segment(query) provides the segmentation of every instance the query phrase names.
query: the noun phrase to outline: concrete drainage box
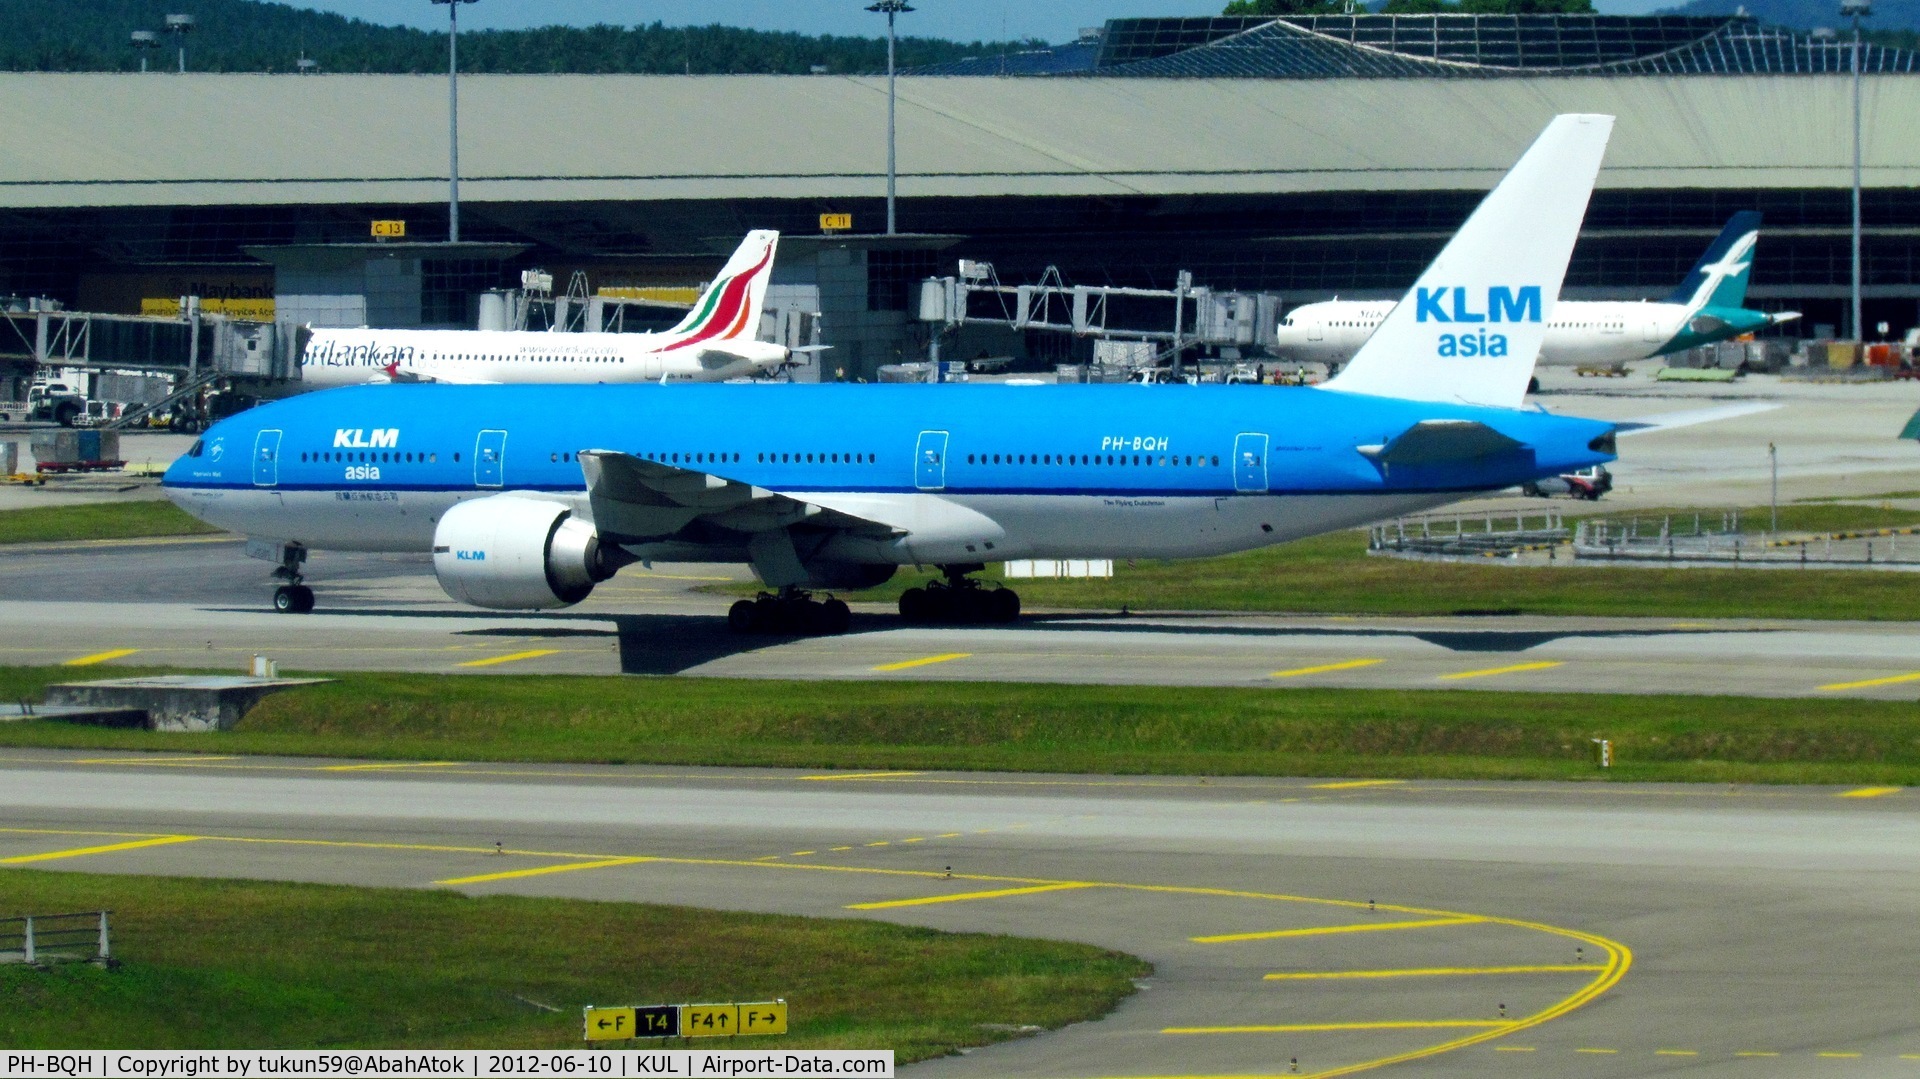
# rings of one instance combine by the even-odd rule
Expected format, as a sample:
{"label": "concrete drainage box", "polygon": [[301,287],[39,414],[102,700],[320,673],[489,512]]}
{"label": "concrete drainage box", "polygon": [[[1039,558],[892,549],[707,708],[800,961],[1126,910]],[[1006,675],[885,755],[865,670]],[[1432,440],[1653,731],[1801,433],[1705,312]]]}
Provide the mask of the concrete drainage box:
{"label": "concrete drainage box", "polygon": [[[229,730],[265,696],[282,690],[332,681],[328,679],[288,679],[233,676],[168,675],[49,685],[45,693],[46,714],[75,722],[94,722],[116,726],[139,726],[158,731],[195,732]],[[135,713],[145,717],[135,721]]]}

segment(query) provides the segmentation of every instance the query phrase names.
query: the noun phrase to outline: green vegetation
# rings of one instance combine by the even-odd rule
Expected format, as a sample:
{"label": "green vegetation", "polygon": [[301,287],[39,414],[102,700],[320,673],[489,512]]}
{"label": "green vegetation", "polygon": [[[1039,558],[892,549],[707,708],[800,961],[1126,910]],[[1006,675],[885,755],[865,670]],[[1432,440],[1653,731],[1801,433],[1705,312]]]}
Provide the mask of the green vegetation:
{"label": "green vegetation", "polygon": [[[268,697],[233,733],[197,735],[105,730],[46,721],[0,725],[0,745],[418,759],[505,760],[1082,773],[1288,775],[1920,784],[1920,720],[1910,702],[1459,691],[1153,687],[967,683],[791,682],[710,679],[348,674],[332,683]],[[17,699],[74,674],[59,668],[0,668],[0,699]],[[1602,775],[1588,759],[1593,736],[1613,739],[1618,763]]]}
{"label": "green vegetation", "polygon": [[132,501],[48,507],[0,511],[0,544],[61,542],[65,541],[207,534],[220,531],[192,517],[171,503],[162,501]]}
{"label": "green vegetation", "polygon": [[221,1049],[273,1045],[288,1048],[580,1048],[582,1006],[788,999],[790,1034],[713,1043],[740,1048],[892,1048],[901,1064],[1013,1037],[1005,1028],[1028,1024],[1054,1028],[1108,1013],[1151,968],[1135,958],[1082,945],[917,929],[875,922],[730,913],[662,906],[258,882],[61,874],[7,869],[0,915],[112,909],[116,972],[68,963],[47,972],[0,966],[0,1043],[13,1048]]}
{"label": "green vegetation", "polygon": [[[813,36],[720,26],[670,28],[661,24],[581,28],[553,27],[520,31],[462,31],[459,48],[462,73],[806,74],[817,64],[836,74],[885,71],[884,22],[849,7],[845,25],[869,36]],[[334,73],[445,73],[447,52],[445,32],[380,25],[285,4],[243,0],[196,0],[186,8],[199,21],[188,45],[188,69],[200,72],[293,72],[302,55],[319,62],[319,71]],[[140,55],[128,45],[131,30],[161,30],[162,14],[176,10],[147,0],[92,0],[58,5],[58,17],[51,17],[43,0],[0,0],[0,17],[11,29],[0,41],[0,69],[20,71],[139,71]],[[911,67],[1032,48],[1035,43],[964,43],[905,36],[898,41],[898,63]],[[171,40],[149,58],[156,69],[171,70],[176,58]]]}

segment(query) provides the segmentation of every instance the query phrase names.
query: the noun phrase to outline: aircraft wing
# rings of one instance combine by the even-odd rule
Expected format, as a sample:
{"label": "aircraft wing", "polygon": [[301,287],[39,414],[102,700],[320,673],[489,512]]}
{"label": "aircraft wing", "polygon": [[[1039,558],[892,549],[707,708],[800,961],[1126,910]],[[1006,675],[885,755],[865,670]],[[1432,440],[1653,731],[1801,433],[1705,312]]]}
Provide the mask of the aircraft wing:
{"label": "aircraft wing", "polygon": [[889,539],[900,531],[881,522],[734,480],[714,473],[645,459],[618,451],[592,450],[578,453],[597,530],[619,542],[640,542],[666,539],[697,523],[740,533],[762,533],[800,523],[823,530],[860,532]]}
{"label": "aircraft wing", "polygon": [[1618,435],[1625,436],[1673,429],[1729,419],[1778,409],[1783,405],[1766,402],[1749,402],[1673,412],[1639,419],[1619,422],[1614,426]]}
{"label": "aircraft wing", "polygon": [[439,383],[457,385],[497,385],[495,381],[469,377],[451,372],[438,375],[427,375],[414,371],[401,368],[397,361],[382,369],[388,381],[395,383]]}
{"label": "aircraft wing", "polygon": [[1477,421],[1455,420],[1429,420],[1418,423],[1383,444],[1356,447],[1361,454],[1382,465],[1409,464],[1436,464],[1468,461],[1497,456],[1520,448],[1523,444]]}

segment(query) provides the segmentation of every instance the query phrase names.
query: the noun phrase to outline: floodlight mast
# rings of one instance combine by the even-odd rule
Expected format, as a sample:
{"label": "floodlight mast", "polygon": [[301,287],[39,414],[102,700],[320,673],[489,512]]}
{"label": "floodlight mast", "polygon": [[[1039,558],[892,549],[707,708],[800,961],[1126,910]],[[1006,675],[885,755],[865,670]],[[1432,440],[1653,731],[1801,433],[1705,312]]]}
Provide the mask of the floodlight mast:
{"label": "floodlight mast", "polygon": [[462,3],[474,3],[478,0],[430,0],[437,5],[445,4],[449,9],[449,107],[450,139],[449,166],[449,220],[448,243],[459,243],[459,201],[457,63],[457,10]]}
{"label": "floodlight mast", "polygon": [[167,14],[164,21],[165,30],[176,38],[178,51],[178,72],[182,74],[186,73],[186,36],[195,29],[195,17],[190,14]]}
{"label": "floodlight mast", "polygon": [[887,16],[888,34],[888,98],[886,235],[895,235],[897,230],[896,206],[897,168],[896,145],[896,100],[895,21],[897,15],[915,11],[905,0],[878,0],[865,10],[875,13],[883,13]]}
{"label": "floodlight mast", "polygon": [[1853,37],[1851,50],[1853,123],[1852,217],[1851,228],[1851,336],[1853,340],[1864,342],[1865,334],[1862,311],[1863,274],[1862,265],[1862,143],[1861,104],[1862,54],[1861,18],[1871,15],[1871,0],[1841,0],[1841,15],[1852,19]]}
{"label": "floodlight mast", "polygon": [[149,71],[148,52],[160,46],[157,33],[149,30],[136,30],[131,32],[131,44],[139,54],[141,72],[145,73]]}

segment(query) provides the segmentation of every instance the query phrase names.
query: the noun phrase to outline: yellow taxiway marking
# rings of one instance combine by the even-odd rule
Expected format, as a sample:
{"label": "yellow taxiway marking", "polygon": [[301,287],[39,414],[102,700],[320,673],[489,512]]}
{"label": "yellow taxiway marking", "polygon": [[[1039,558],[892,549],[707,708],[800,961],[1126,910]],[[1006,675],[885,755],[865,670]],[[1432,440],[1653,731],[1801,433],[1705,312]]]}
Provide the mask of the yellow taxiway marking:
{"label": "yellow taxiway marking", "polygon": [[1016,888],[946,895],[909,899],[847,905],[846,910],[872,910],[919,906],[1037,894],[1094,887],[1099,885],[1082,882],[1067,882]]}
{"label": "yellow taxiway marking", "polygon": [[444,761],[433,761],[429,762],[400,762],[325,766],[319,770],[329,772],[340,772],[386,770],[402,770],[428,768],[459,767],[466,762]]}
{"label": "yellow taxiway marking", "polygon": [[1769,1051],[1739,1051],[1734,1054],[1737,1057],[1777,1057],[1781,1055],[1779,1052]]}
{"label": "yellow taxiway marking", "polygon": [[1486,920],[1476,916],[1466,916],[1407,921],[1370,923],[1191,937],[1190,941],[1196,943],[1226,943],[1348,933],[1395,930],[1473,924]]}
{"label": "yellow taxiway marking", "polygon": [[867,847],[882,847],[891,845],[891,841],[876,841],[863,844]]}
{"label": "yellow taxiway marking", "polygon": [[1269,677],[1278,678],[1286,678],[1357,669],[1379,664],[1385,661],[1377,658],[1364,658],[1322,665],[1298,668],[1273,672]]}
{"label": "yellow taxiway marking", "polygon": [[1340,790],[1403,785],[1405,780],[1359,780],[1357,781],[1342,781],[1316,784],[1312,784],[1312,789],[1325,790]]}
{"label": "yellow taxiway marking", "polygon": [[532,659],[556,654],[558,650],[550,649],[536,649],[476,660],[461,662],[456,666],[472,668],[489,666]]}
{"label": "yellow taxiway marking", "polygon": [[1920,671],[1893,676],[1864,680],[1829,684],[1818,687],[1823,691],[1838,691],[1920,681]]}
{"label": "yellow taxiway marking", "polygon": [[1838,793],[1837,797],[1858,798],[1868,798],[1879,797],[1899,793],[1903,788],[1897,787],[1865,787]]}
{"label": "yellow taxiway marking", "polygon": [[106,651],[79,657],[65,661],[62,665],[75,667],[93,665],[133,655],[141,650],[137,648],[126,648]]}
{"label": "yellow taxiway marking", "polygon": [[1428,1021],[1393,1021],[1302,1024],[1164,1028],[1160,1033],[1185,1035],[1194,1034],[1276,1033],[1440,1029],[1491,1028],[1505,1028],[1513,1025],[1511,1021],[1432,1020]]}
{"label": "yellow taxiway marking", "polygon": [[809,781],[835,781],[919,776],[925,774],[920,772],[904,771],[895,772],[879,772],[848,774],[828,774],[803,776],[798,779]]}
{"label": "yellow taxiway marking", "polygon": [[1817,1054],[1820,1058],[1837,1059],[1857,1059],[1863,1056],[1857,1052],[1821,1052]]}
{"label": "yellow taxiway marking", "polygon": [[16,865],[175,844],[195,841],[201,837],[195,836],[176,835],[143,839],[111,844],[28,855],[0,858],[0,865]]}
{"label": "yellow taxiway marking", "polygon": [[1418,968],[1402,969],[1272,973],[1264,975],[1264,980],[1318,980],[1464,976],[1578,972],[1592,975],[1597,968],[1590,964],[1443,968]]}
{"label": "yellow taxiway marking", "polygon": [[456,886],[577,871],[643,863],[657,860],[649,857],[626,857],[574,863],[441,880],[433,883],[444,886]]}
{"label": "yellow taxiway marking", "polygon": [[[1364,1060],[1317,1073],[1317,1079],[1331,1079],[1442,1055],[1535,1028],[1582,1008],[1619,984],[1633,966],[1632,950],[1618,941],[1573,929],[1520,919],[1384,904],[1377,909],[1399,914],[1440,918],[1453,922],[1474,922],[1542,933],[1581,943],[1605,958],[1594,964],[1594,977],[1578,990],[1533,1014],[1388,1056]],[[1365,902],[1288,894],[1194,886],[1093,881],[1068,882],[1055,879],[977,874],[952,874],[926,870],[836,865],[819,863],[652,856],[634,859],[674,866],[721,867],[768,871],[856,874],[918,880],[957,879],[989,884],[1022,886],[1076,883],[1089,887],[1105,887],[1136,894],[1297,903],[1351,911],[1367,909]],[[204,841],[336,850],[364,850],[462,854],[496,854],[497,850],[468,846],[244,836],[200,835]],[[36,829],[0,826],[0,835],[60,835],[126,839],[163,838],[153,833],[66,829]],[[508,854],[593,861],[629,860],[629,856],[579,852],[514,850]],[[1614,1054],[1618,1050],[1591,1050]]]}
{"label": "yellow taxiway marking", "polygon": [[871,667],[873,672],[891,672],[970,658],[971,653],[948,653]]}
{"label": "yellow taxiway marking", "polygon": [[855,849],[851,846],[836,846],[829,849],[834,852],[848,851]]}
{"label": "yellow taxiway marking", "polygon": [[1439,676],[1439,680],[1460,680],[1549,669],[1563,665],[1563,661],[1538,661],[1501,667],[1453,673]]}
{"label": "yellow taxiway marking", "polygon": [[1506,1046],[1497,1046],[1495,1051],[1506,1052],[1536,1052],[1538,1048],[1534,1047]]}
{"label": "yellow taxiway marking", "polygon": [[789,857],[800,857],[809,856],[817,853],[818,851],[810,850],[790,852]]}
{"label": "yellow taxiway marking", "polygon": [[1691,1057],[1700,1055],[1697,1051],[1685,1050],[1661,1049],[1655,1051],[1655,1055],[1664,1056]]}
{"label": "yellow taxiway marking", "polygon": [[962,837],[963,833],[944,833],[935,837],[941,839]]}
{"label": "yellow taxiway marking", "polygon": [[1615,1049],[1595,1048],[1578,1048],[1574,1052],[1584,1054],[1617,1055],[1620,1051]]}

